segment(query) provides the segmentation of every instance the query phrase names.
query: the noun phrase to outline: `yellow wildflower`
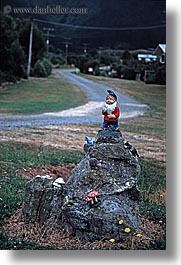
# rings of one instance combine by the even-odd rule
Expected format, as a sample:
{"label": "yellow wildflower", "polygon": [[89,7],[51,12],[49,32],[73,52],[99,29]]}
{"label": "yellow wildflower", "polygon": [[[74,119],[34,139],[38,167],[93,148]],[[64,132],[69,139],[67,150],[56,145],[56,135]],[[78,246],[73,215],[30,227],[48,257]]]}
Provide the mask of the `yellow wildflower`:
{"label": "yellow wildflower", "polygon": [[109,241],[109,242],[114,243],[115,241],[115,239],[111,238]]}
{"label": "yellow wildflower", "polygon": [[127,233],[128,233],[132,230],[128,227],[127,227],[123,230]]}
{"label": "yellow wildflower", "polygon": [[142,234],[141,233],[137,233],[136,236],[141,238],[142,236]]}
{"label": "yellow wildflower", "polygon": [[120,226],[122,224],[123,224],[124,221],[121,219],[119,221]]}
{"label": "yellow wildflower", "polygon": [[3,200],[0,196],[0,201],[2,201]]}

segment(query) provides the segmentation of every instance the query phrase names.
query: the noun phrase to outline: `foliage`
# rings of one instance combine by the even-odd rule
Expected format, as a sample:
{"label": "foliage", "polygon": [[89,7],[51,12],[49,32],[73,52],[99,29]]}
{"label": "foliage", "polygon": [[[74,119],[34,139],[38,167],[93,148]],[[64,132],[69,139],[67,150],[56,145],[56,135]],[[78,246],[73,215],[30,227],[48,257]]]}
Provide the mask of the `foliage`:
{"label": "foliage", "polygon": [[96,68],[100,65],[99,64],[98,60],[92,59],[91,59],[86,62],[85,63],[83,66],[83,72],[85,73],[89,73],[89,68],[92,68],[94,73],[95,69]]}
{"label": "foliage", "polygon": [[76,65],[78,60],[78,56],[75,54],[70,54],[69,56],[68,54],[67,61],[68,65]]}
{"label": "foliage", "polygon": [[[89,74],[88,69],[90,67],[94,68],[94,73],[97,77],[97,75],[113,77],[129,80],[135,80],[136,76],[136,72],[140,72],[140,80],[144,82],[145,71],[148,70],[152,71],[153,73],[149,75],[146,81],[147,84],[155,84],[166,85],[166,65],[161,65],[157,62],[149,62],[151,63],[146,62],[138,61],[138,59],[127,50],[122,53],[123,54],[118,55],[114,55],[108,54],[112,52],[103,52],[100,54],[96,54],[93,56],[90,54],[82,55],[78,57],[75,56],[75,65],[80,69],[81,73]],[[107,66],[109,65],[113,72],[105,71],[98,71],[99,65]]]}
{"label": "foliage", "polygon": [[[147,84],[155,84],[166,85],[166,65],[161,65],[157,62],[148,62],[138,61],[136,53],[130,53],[128,49],[123,52],[119,53],[121,52],[116,51],[116,53],[109,51],[104,51],[99,54],[95,54],[94,56],[90,53],[86,55],[82,55],[77,58],[76,65],[80,70],[83,73],[89,74],[88,69],[91,66],[94,70],[94,74],[97,75],[113,77],[129,80],[135,80],[136,72],[140,72],[140,80],[144,82],[145,72],[147,70],[154,72],[148,76],[145,82]],[[104,71],[98,71],[99,65],[107,66],[109,65],[114,72]]]}
{"label": "foliage", "polygon": [[[17,82],[15,81],[27,77],[26,71],[29,49],[29,42],[30,28],[31,20],[21,20],[2,13],[0,13],[1,25],[1,37],[0,56],[1,56],[0,81],[2,83],[6,81],[11,82]],[[44,56],[46,51],[46,46],[44,38],[42,34],[35,24],[34,26],[33,33],[32,63],[32,67],[36,62],[36,61]]]}
{"label": "foliage", "polygon": [[124,79],[131,80],[135,80],[135,73],[134,69],[122,64],[121,64],[119,65],[118,65],[117,69],[116,67],[118,77]]}
{"label": "foliage", "polygon": [[84,67],[85,63],[87,63],[89,59],[89,56],[87,55],[80,55],[78,58],[77,62],[75,66],[79,68],[81,73],[84,73]]}
{"label": "foliage", "polygon": [[106,53],[102,53],[100,57],[100,64],[107,65],[112,65],[115,61],[119,60],[118,59],[117,55],[116,57],[112,55],[110,55]]}
{"label": "foliage", "polygon": [[64,64],[64,60],[62,56],[54,54],[50,56],[49,55],[51,63],[54,65],[58,65],[59,66]]}
{"label": "foliage", "polygon": [[20,42],[19,43],[19,39],[18,26],[16,20],[9,16],[0,13],[1,23],[1,43],[0,47],[1,65],[1,77],[0,75],[1,79],[0,78],[1,83],[7,81],[13,82],[20,78],[21,77],[25,77],[25,62],[26,57],[24,51]]}
{"label": "foliage", "polygon": [[[43,36],[43,34],[38,28],[34,22],[33,29],[33,34],[32,53],[32,61],[31,63],[33,68],[34,65],[37,61],[38,60],[42,58],[46,55],[46,45],[45,40]],[[29,47],[30,29],[31,25],[31,21],[29,20],[22,20],[20,24],[19,35],[19,41],[21,44],[23,48],[26,55],[26,58],[28,58]]]}
{"label": "foliage", "polygon": [[156,82],[154,83],[162,85],[166,85],[166,66],[165,64],[162,66],[158,67],[158,68],[155,75],[156,75]]}
{"label": "foliage", "polygon": [[104,77],[108,77],[108,75],[107,71],[102,71],[101,70],[100,75]]}
{"label": "foliage", "polygon": [[97,64],[94,70],[94,74],[95,76],[99,76],[100,75],[100,71],[98,66]]}
{"label": "foliage", "polygon": [[[81,73],[85,73],[87,74],[89,73],[88,69],[91,68],[93,68],[93,72],[95,72],[95,69],[97,69],[99,66],[99,60],[94,58],[91,54],[85,54],[87,55],[83,54],[85,55],[81,55],[75,58],[74,57],[75,66],[79,68]],[[98,71],[96,70],[97,72],[98,74]]]}
{"label": "foliage", "polygon": [[39,59],[36,63],[33,70],[33,75],[37,77],[47,77],[51,74],[52,70],[52,66],[50,61],[48,59],[44,58],[43,59]]}
{"label": "foliage", "polygon": [[[127,50],[125,50],[122,55],[123,63],[125,61],[126,63],[126,61],[131,59],[131,55],[129,51]],[[124,64],[126,64],[125,62]]]}
{"label": "foliage", "polygon": [[165,64],[161,66],[157,66],[159,67],[156,69],[154,74],[150,75],[148,79],[146,81],[147,84],[156,84],[165,85],[166,83],[166,66]]}

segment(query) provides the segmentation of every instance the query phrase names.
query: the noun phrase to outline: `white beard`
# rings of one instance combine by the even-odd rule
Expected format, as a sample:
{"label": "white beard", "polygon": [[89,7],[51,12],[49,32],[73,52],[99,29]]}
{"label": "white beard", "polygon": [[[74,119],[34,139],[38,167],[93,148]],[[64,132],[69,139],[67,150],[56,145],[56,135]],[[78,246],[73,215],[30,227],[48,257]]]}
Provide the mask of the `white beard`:
{"label": "white beard", "polygon": [[105,103],[105,107],[108,114],[110,114],[114,111],[117,104],[117,102],[113,102],[115,103],[108,105],[110,104]]}

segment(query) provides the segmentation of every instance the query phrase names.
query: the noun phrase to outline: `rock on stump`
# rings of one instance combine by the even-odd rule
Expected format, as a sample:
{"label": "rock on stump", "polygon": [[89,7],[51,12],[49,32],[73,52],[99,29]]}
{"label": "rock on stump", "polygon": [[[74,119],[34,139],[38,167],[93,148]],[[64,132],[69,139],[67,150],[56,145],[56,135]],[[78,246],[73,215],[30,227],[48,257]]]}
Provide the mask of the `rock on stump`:
{"label": "rock on stump", "polygon": [[140,173],[140,167],[136,155],[135,149],[128,148],[129,144],[124,142],[121,133],[109,129],[106,131],[99,131],[95,142],[84,146],[85,153],[84,157],[76,167],[72,171],[70,178],[66,183],[60,178],[54,180],[48,176],[37,176],[26,184],[25,197],[22,211],[23,215],[23,219],[26,223],[33,222],[38,222],[42,225],[57,224],[59,229],[65,229],[75,235],[87,240],[114,239],[118,241],[132,234],[139,232],[140,219],[137,201],[141,199],[140,192],[137,183],[137,179]]}
{"label": "rock on stump", "polygon": [[100,131],[97,136],[95,143],[85,148],[86,152],[84,157],[77,166],[73,169],[70,177],[65,186],[66,194],[62,208],[62,221],[67,230],[72,232],[76,235],[87,240],[112,239],[119,240],[131,234],[138,232],[140,223],[137,201],[141,198],[137,183],[137,179],[140,173],[140,167],[138,163],[138,159],[125,147],[123,139],[120,132],[116,132],[111,130]]}

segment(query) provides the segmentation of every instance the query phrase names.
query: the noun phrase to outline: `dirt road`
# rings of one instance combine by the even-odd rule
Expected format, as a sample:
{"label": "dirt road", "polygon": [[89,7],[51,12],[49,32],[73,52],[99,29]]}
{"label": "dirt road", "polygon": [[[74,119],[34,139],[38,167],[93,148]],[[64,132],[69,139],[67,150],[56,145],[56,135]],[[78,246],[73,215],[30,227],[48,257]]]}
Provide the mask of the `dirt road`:
{"label": "dirt road", "polygon": [[[68,150],[77,150],[82,151],[84,143],[85,136],[96,137],[98,131],[102,121],[101,110],[106,94],[106,90],[111,88],[102,84],[88,80],[72,73],[68,70],[63,70],[59,73],[70,82],[79,86],[86,92],[89,97],[88,103],[82,106],[64,111],[53,113],[45,113],[40,115],[22,116],[0,116],[0,137],[2,142],[15,141],[38,145],[45,145]],[[165,160],[165,139],[164,139],[158,135],[151,135],[136,134],[122,131],[124,138],[132,143],[138,150],[141,156],[145,159],[151,160],[153,159],[163,163]],[[142,115],[147,108],[147,106],[143,105],[136,101],[116,91],[118,98],[119,105],[121,109],[121,119],[129,118],[133,116]]]}
{"label": "dirt road", "polygon": [[[32,115],[22,116],[16,115],[10,116],[0,116],[0,129],[12,129],[16,127],[23,127],[40,126],[55,125],[78,124],[102,123],[101,109],[104,103],[105,97],[107,93],[107,89],[113,89],[110,87],[91,80],[87,80],[87,79],[73,73],[71,72],[74,70],[59,70],[59,74],[63,76],[67,81],[81,88],[87,94],[89,99],[88,103],[82,106],[59,112],[45,113],[37,115]],[[136,116],[143,115],[148,108],[148,106],[144,105],[117,91],[115,91],[118,97],[118,104],[121,110],[121,115],[120,119],[124,119],[131,118]]]}

